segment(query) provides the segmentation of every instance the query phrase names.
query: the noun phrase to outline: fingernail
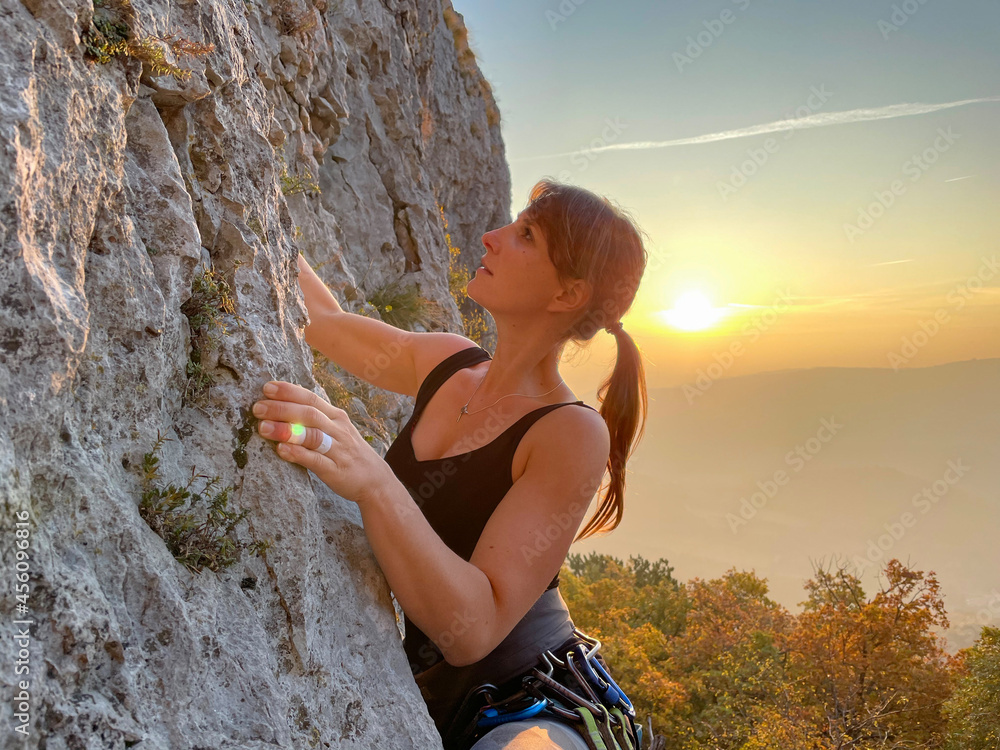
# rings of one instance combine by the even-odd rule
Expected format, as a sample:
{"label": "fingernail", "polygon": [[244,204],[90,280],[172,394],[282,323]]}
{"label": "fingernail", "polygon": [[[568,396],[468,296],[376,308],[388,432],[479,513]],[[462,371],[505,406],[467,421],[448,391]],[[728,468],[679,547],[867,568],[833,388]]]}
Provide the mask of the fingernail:
{"label": "fingernail", "polygon": [[259,431],[262,436],[267,436],[271,435],[274,431],[274,426],[272,422],[268,421],[262,421],[259,425]]}
{"label": "fingernail", "polygon": [[272,396],[276,394],[278,389],[277,385],[271,382],[267,382],[263,387],[263,393],[268,396]]}
{"label": "fingernail", "polygon": [[265,405],[259,402],[256,402],[253,407],[253,414],[258,417],[263,416],[266,411]]}

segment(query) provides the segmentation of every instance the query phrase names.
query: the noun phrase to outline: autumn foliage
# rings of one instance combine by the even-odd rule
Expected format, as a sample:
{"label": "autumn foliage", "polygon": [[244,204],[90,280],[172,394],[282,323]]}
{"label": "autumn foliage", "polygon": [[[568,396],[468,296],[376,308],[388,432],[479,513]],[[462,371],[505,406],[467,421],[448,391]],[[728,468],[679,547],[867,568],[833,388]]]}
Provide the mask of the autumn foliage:
{"label": "autumn foliage", "polygon": [[751,572],[731,570],[719,579],[678,582],[664,559],[653,563],[634,556],[626,563],[612,557],[571,555],[560,577],[562,590],[578,627],[602,641],[602,652],[631,700],[644,727],[667,737],[667,750],[886,750],[898,748],[944,748],[948,750],[997,748],[1000,707],[1000,629],[985,628],[980,643],[955,657],[948,656],[938,632],[949,625],[936,576],[891,560],[883,567],[880,590],[868,596],[847,568],[817,568],[805,585],[806,599],[795,614],[769,598],[767,582]]}

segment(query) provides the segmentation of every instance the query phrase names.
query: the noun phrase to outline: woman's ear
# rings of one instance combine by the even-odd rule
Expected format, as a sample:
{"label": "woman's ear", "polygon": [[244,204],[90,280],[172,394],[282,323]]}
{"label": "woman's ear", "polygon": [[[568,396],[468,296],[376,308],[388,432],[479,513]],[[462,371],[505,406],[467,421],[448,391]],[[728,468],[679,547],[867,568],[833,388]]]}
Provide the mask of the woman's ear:
{"label": "woman's ear", "polygon": [[562,283],[562,290],[554,297],[553,302],[549,309],[555,311],[579,311],[585,308],[589,302],[593,291],[591,284],[583,279],[572,279]]}

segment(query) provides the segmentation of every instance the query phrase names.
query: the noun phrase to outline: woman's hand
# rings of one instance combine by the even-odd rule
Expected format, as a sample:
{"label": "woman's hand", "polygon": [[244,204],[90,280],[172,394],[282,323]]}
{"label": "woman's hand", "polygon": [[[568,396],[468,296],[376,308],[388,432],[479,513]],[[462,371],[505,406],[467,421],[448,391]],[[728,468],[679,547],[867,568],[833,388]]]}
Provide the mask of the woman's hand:
{"label": "woman's hand", "polygon": [[[360,505],[376,494],[391,471],[386,463],[363,438],[352,423],[344,410],[332,406],[310,390],[289,382],[273,381],[264,385],[263,390],[266,399],[254,403],[253,414],[259,418],[258,431],[262,437],[277,442],[276,451],[281,458],[309,469],[339,495]],[[323,432],[333,441],[326,453],[318,452],[324,441]]]}

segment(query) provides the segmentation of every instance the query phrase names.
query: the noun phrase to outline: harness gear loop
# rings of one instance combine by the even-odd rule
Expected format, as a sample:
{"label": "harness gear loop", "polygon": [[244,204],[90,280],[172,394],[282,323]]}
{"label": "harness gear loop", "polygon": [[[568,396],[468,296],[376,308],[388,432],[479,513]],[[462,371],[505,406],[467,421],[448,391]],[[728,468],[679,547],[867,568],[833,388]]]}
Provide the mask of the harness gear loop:
{"label": "harness gear loop", "polygon": [[[639,750],[633,743],[628,729],[630,719],[626,718],[621,709],[616,706],[610,709],[610,713],[620,721],[621,744],[624,750]],[[637,742],[641,742],[641,740],[637,731]]]}
{"label": "harness gear loop", "polygon": [[597,653],[602,645],[599,641],[574,628],[576,641],[556,654],[550,648],[539,655],[538,664],[520,677],[520,685],[515,677],[498,686],[485,682],[468,692],[444,735],[445,747],[455,750],[467,750],[485,734],[500,724],[537,717],[552,717],[569,725],[584,738],[591,750],[642,750],[642,740],[634,720],[634,709],[624,692],[611,678]]}
{"label": "harness gear loop", "polygon": [[599,730],[592,714],[585,708],[579,706],[576,710],[578,714],[584,722],[584,730],[582,734],[589,747],[593,750],[609,750]]}

